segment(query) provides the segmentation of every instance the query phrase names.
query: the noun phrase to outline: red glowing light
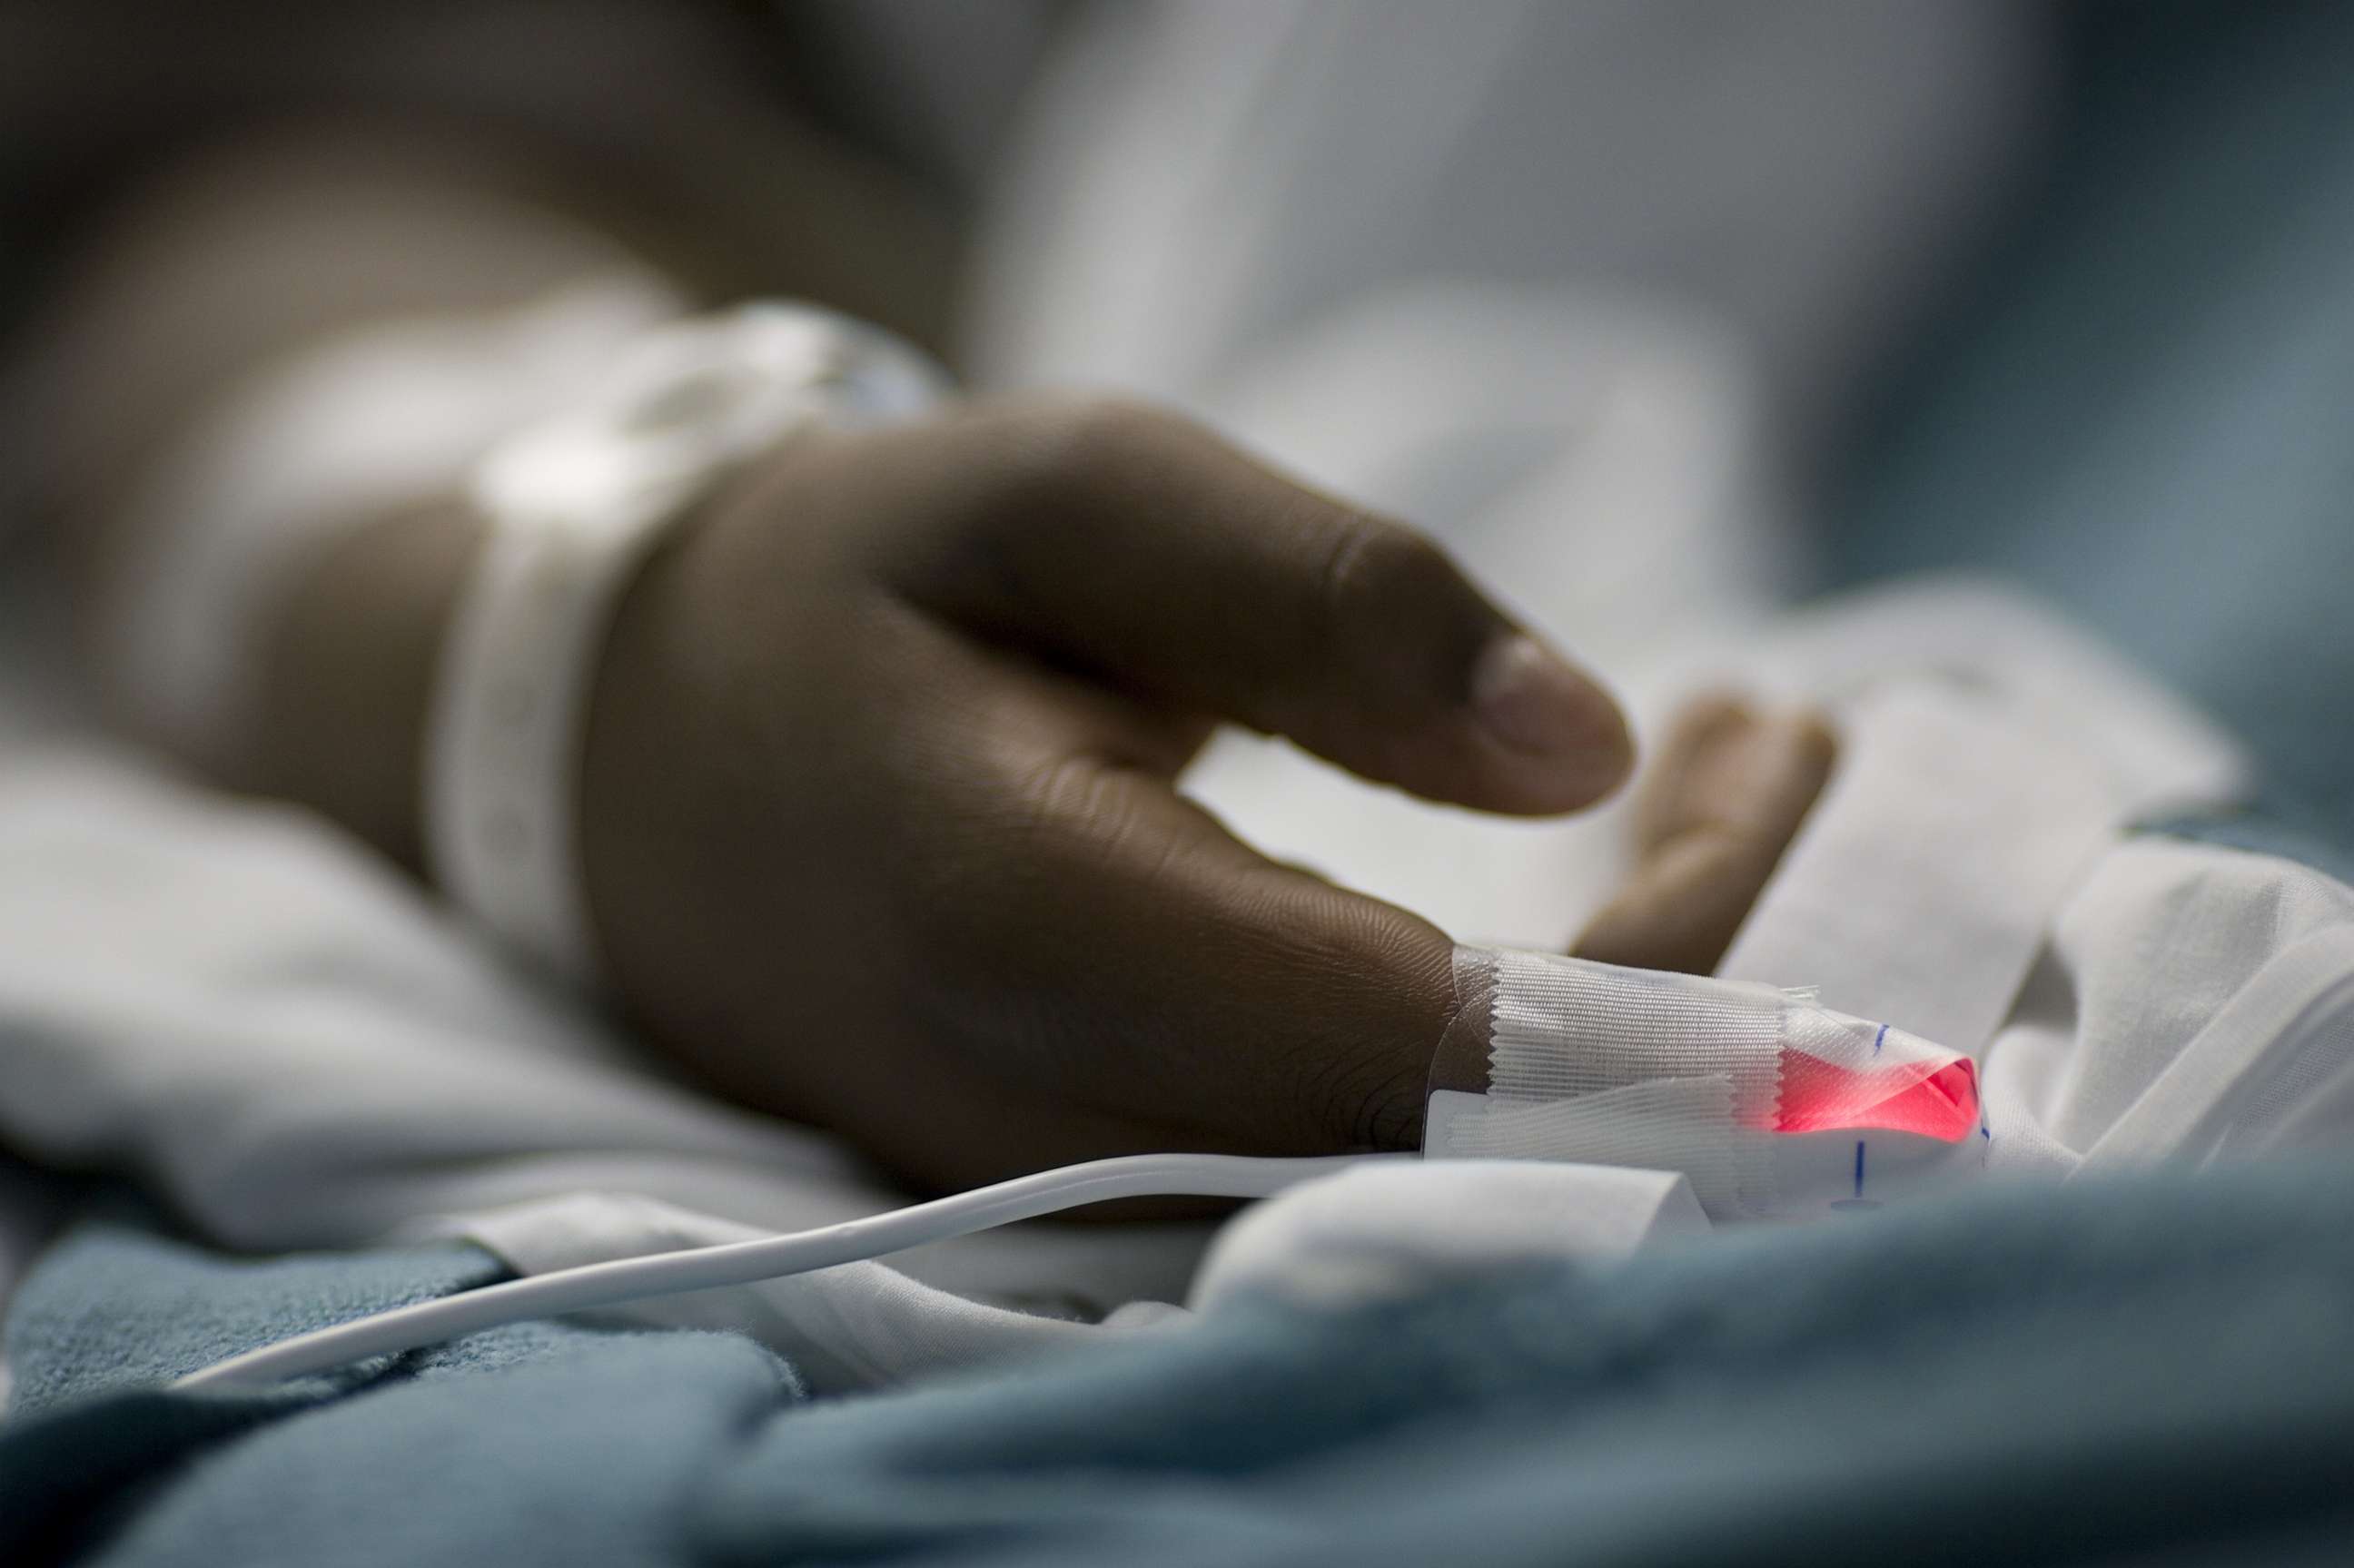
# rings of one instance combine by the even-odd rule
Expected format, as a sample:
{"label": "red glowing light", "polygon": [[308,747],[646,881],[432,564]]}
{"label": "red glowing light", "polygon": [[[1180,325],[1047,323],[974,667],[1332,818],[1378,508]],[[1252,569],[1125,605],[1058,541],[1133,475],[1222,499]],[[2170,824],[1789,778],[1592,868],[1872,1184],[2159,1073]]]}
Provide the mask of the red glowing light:
{"label": "red glowing light", "polygon": [[1965,1057],[1944,1062],[1914,1062],[1864,1068],[1842,1066],[1787,1047],[1780,1052],[1780,1093],[1771,1118],[1764,1124],[1771,1130],[1789,1133],[1873,1129],[1914,1133],[1954,1143],[1977,1131],[1980,1118],[1974,1065]]}

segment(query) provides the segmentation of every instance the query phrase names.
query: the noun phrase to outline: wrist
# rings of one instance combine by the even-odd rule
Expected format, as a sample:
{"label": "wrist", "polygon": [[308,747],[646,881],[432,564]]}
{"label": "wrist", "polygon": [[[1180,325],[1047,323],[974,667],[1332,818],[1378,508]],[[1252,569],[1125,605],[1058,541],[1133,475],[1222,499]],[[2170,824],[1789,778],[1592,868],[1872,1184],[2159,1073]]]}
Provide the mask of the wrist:
{"label": "wrist", "polygon": [[461,586],[480,549],[486,525],[468,502],[452,495],[350,529],[308,562],[262,626],[255,722],[244,782],[321,810],[415,874],[426,865],[419,791],[426,731],[441,652]]}
{"label": "wrist", "polygon": [[[934,397],[935,373],[903,347],[864,328],[809,308],[759,303],[669,326],[634,344],[578,407],[507,439],[482,462],[470,492],[489,526],[451,611],[426,718],[421,840],[435,881],[489,932],[551,970],[594,986],[599,958],[580,868],[583,756],[597,677],[610,657],[613,617],[645,566],[683,516],[787,433],[817,423],[861,424],[907,416]],[[664,751],[653,762],[675,769],[682,756]]]}

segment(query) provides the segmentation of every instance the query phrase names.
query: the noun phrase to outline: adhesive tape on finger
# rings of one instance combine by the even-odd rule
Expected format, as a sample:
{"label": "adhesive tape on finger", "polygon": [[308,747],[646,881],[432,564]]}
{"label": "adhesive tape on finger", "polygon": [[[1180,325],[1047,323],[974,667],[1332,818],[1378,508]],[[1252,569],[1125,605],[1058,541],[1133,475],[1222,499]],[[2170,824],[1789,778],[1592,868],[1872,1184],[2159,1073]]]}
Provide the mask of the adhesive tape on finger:
{"label": "adhesive tape on finger", "polygon": [[587,693],[610,616],[630,577],[669,523],[747,460],[808,422],[865,426],[915,416],[938,400],[946,378],[918,353],[880,331],[808,307],[761,303],[668,326],[631,345],[578,406],[498,445],[476,470],[470,494],[488,524],[485,539],[459,595],[440,661],[427,736],[423,819],[430,869],[459,906],[505,943],[579,983],[594,980],[594,946],[577,867],[577,772]]}
{"label": "adhesive tape on finger", "polygon": [[1976,1177],[1985,1167],[1991,1135],[1971,1058],[1891,1025],[1823,1009],[1808,992],[1512,950],[1460,949],[1458,987],[1478,997],[1485,1023],[1479,1050],[1442,1049],[1426,1107],[1426,1158],[1525,1158],[1681,1171],[1712,1218],[1790,1218],[1872,1207]]}

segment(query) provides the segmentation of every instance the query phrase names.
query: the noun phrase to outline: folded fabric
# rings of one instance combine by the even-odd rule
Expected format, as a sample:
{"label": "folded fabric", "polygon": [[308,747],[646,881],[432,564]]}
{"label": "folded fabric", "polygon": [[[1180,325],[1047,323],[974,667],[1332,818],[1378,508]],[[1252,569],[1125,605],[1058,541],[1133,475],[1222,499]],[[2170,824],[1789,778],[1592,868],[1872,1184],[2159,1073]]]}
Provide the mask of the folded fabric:
{"label": "folded fabric", "polygon": [[166,1393],[150,1381],[274,1333],[482,1278],[495,1265],[467,1246],[239,1264],[116,1228],[84,1232],[43,1261],[8,1328],[26,1400],[0,1429],[0,1561],[101,1565],[721,1564],[805,1561],[1100,1565],[1716,1563],[2267,1563],[2338,1561],[2354,1520],[2342,1449],[2354,1418],[2354,1166],[2339,1160],[2041,1188],[1997,1185],[1953,1201],[1714,1238],[1607,1265],[1527,1264],[1326,1306],[1238,1288],[1182,1330],[926,1389],[810,1404],[778,1361],[737,1336],[525,1326],[286,1390],[218,1395]]}

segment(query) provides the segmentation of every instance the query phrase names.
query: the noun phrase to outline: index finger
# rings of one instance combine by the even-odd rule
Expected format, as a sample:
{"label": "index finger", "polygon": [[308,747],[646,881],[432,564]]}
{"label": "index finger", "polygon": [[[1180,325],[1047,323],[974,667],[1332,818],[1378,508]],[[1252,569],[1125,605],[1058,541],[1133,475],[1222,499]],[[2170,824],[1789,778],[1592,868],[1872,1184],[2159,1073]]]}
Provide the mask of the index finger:
{"label": "index finger", "polygon": [[1428,1064],[1453,1011],[1452,942],[1433,925],[1405,911],[1260,857],[1156,773],[1081,755],[1042,766],[1019,791],[1001,863],[1011,866],[987,918],[957,943],[984,992],[1036,999],[984,1021],[981,1045],[998,1064],[1101,1112],[1197,1128],[1269,1154],[1410,1146],[1418,1134]]}

